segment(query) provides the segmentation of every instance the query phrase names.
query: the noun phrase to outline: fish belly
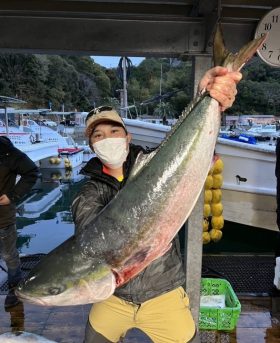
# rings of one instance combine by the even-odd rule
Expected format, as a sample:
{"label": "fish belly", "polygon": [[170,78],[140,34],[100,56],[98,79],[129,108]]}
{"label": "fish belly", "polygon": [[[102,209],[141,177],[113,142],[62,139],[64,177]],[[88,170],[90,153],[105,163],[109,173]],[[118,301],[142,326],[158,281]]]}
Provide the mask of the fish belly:
{"label": "fish belly", "polygon": [[[156,219],[150,229],[148,234],[139,245],[139,248],[133,252],[123,264],[121,268],[114,270],[116,277],[116,287],[120,286],[125,283],[138,274],[153,261],[166,253],[171,246],[171,242],[189,216],[196,203],[202,189],[212,162],[216,142],[220,126],[220,112],[216,101],[211,101],[208,111],[207,118],[202,132],[194,150],[189,158],[184,171],[178,181],[170,196],[165,199],[165,205],[162,211],[156,215]],[[201,222],[203,218],[203,213],[201,213]]]}

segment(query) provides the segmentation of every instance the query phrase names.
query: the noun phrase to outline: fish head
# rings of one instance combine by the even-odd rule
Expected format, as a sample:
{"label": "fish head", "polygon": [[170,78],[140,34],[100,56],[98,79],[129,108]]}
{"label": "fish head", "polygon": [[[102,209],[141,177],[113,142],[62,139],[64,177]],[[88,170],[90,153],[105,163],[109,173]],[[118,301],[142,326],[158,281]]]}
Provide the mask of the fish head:
{"label": "fish head", "polygon": [[85,256],[77,252],[69,243],[66,247],[62,244],[59,248],[54,250],[43,258],[31,271],[28,276],[16,289],[16,295],[23,301],[45,306],[68,306],[99,302],[106,299],[114,292],[116,284],[115,277],[110,268],[101,258]]}

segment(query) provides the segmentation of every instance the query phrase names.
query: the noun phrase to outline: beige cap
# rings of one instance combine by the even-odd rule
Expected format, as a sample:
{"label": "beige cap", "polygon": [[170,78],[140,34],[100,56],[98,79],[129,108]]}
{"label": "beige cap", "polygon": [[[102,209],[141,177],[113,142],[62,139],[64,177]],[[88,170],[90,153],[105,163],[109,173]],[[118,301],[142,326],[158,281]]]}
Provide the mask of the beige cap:
{"label": "beige cap", "polygon": [[100,123],[106,121],[110,121],[115,122],[121,124],[124,128],[126,131],[125,125],[122,119],[119,115],[116,110],[108,106],[101,106],[90,111],[87,116],[86,121],[86,130],[85,132],[86,136],[90,137],[95,127]]}

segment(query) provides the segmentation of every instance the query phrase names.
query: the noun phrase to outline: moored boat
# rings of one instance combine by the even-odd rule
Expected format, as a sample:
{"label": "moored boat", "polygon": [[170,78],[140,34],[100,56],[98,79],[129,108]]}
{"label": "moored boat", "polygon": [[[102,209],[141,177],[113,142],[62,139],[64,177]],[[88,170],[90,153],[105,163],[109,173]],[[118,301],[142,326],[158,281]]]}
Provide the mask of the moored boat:
{"label": "moored boat", "polygon": [[223,180],[223,195],[222,200],[224,208],[223,216],[226,220],[256,227],[277,231],[276,218],[276,188],[275,165],[276,160],[275,151],[275,144],[263,143],[259,143],[251,144],[247,142],[223,138],[218,138],[216,146],[216,152],[222,159],[224,163]]}

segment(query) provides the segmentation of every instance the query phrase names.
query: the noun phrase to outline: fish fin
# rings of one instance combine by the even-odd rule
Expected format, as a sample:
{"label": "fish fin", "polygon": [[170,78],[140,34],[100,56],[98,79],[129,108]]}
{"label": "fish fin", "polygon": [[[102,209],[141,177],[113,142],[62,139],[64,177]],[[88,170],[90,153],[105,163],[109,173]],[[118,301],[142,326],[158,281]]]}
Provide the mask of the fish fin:
{"label": "fish fin", "polygon": [[217,66],[223,66],[225,60],[230,54],[230,52],[226,49],[223,35],[221,27],[221,24],[218,24],[217,27],[214,37],[213,53],[214,65]]}
{"label": "fish fin", "polygon": [[229,71],[239,71],[249,59],[253,58],[252,57],[263,43],[267,37],[267,33],[263,36],[256,38],[245,45],[240,49],[238,53],[232,53],[227,50],[224,43],[223,32],[222,34],[221,24],[219,23],[216,30],[214,38],[213,52],[214,64],[216,66],[223,66],[227,67]]}
{"label": "fish fin", "polygon": [[156,153],[157,150],[155,150],[148,154],[145,154],[142,152],[139,153],[137,157],[133,167],[130,174],[127,182],[131,181],[143,168],[153,157]]}

